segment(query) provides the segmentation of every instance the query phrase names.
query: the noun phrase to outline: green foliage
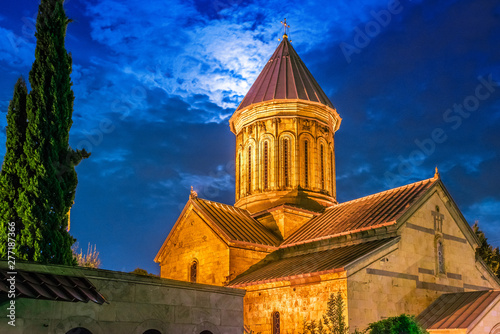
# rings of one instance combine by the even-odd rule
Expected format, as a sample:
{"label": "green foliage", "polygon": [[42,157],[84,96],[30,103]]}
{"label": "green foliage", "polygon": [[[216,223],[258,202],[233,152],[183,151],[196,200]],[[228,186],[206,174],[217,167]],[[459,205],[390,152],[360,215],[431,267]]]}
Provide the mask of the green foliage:
{"label": "green foliage", "polygon": [[[74,98],[71,88],[71,56],[66,52],[64,44],[66,29],[69,21],[64,12],[62,0],[42,0],[39,7],[36,28],[37,45],[35,51],[35,60],[29,75],[31,90],[26,100],[26,114],[23,119],[27,121],[27,126],[20,123],[16,132],[25,133],[22,152],[16,151],[17,156],[26,158],[24,167],[15,169],[19,183],[16,187],[19,196],[14,204],[10,203],[10,208],[14,208],[21,220],[17,237],[17,258],[30,261],[71,265],[77,264],[70,249],[75,240],[67,231],[69,210],[73,204],[77,182],[77,177],[74,167],[84,158],[90,155],[84,151],[74,150],[69,147],[69,133],[72,123],[73,102]],[[13,138],[8,138],[8,142],[12,142]]]}
{"label": "green foliage", "polygon": [[331,294],[327,303],[327,311],[319,321],[313,320],[303,322],[303,330],[302,334],[349,334],[349,329],[346,323],[344,315],[345,311],[345,304],[340,291],[335,294]]}
{"label": "green foliage", "polygon": [[491,269],[496,276],[500,279],[500,252],[498,247],[494,248],[488,243],[484,233],[480,230],[478,225],[478,221],[476,221],[472,228],[479,240],[479,248],[477,249],[477,253]]}
{"label": "green foliage", "polygon": [[367,330],[368,334],[421,334],[428,333],[416,322],[415,317],[404,314],[398,316],[385,319],[370,324]]}
{"label": "green foliage", "polygon": [[331,294],[328,301],[326,314],[323,317],[324,324],[328,329],[330,334],[345,334],[349,333],[348,327],[345,321],[344,312],[345,314],[345,304],[340,291],[335,294]]}
{"label": "green foliage", "polygon": [[16,246],[12,250],[16,255],[20,252],[20,246],[19,233],[23,228],[22,221],[16,209],[18,204],[19,192],[21,185],[19,174],[26,166],[26,158],[23,149],[27,124],[26,106],[27,94],[27,88],[24,80],[21,76],[15,85],[13,98],[8,106],[6,134],[7,133],[6,151],[0,175],[0,241],[0,257],[7,257],[8,225],[11,221],[15,223],[15,230],[13,231],[17,237]]}
{"label": "green foliage", "polygon": [[159,276],[151,273],[148,273],[148,271],[144,269],[140,268],[136,268],[135,270],[131,272],[131,273],[139,275],[147,276],[152,277],[157,277]]}

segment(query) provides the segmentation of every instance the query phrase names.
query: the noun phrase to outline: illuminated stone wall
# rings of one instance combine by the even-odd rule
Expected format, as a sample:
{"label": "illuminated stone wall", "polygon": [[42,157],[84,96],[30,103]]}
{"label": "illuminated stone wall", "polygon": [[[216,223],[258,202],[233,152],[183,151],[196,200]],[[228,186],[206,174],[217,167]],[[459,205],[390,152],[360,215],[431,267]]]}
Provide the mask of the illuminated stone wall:
{"label": "illuminated stone wall", "polygon": [[230,279],[234,278],[245,271],[253,265],[257,263],[271,252],[271,250],[267,250],[262,248],[256,247],[253,249],[234,247],[230,247]]}
{"label": "illuminated stone wall", "polygon": [[[428,200],[423,205],[410,215],[399,231],[401,239],[398,244],[348,268],[347,293],[349,304],[349,319],[352,330],[365,328],[371,322],[403,313],[417,315],[421,312],[443,293],[454,292],[471,291],[488,288],[499,288],[498,284],[489,275],[481,263],[476,261],[475,252],[464,233],[457,223],[460,219],[443,191],[439,189],[429,196]],[[444,248],[444,273],[439,273],[436,243],[441,238]],[[436,231],[432,212],[436,212],[438,206],[443,219],[441,232]]]}
{"label": "illuminated stone wall", "polygon": [[[346,283],[345,272],[338,272],[314,277],[282,281],[256,285],[246,287],[247,292],[244,298],[244,322],[250,329],[257,333],[268,334],[272,334],[272,316],[273,312],[280,312],[281,320],[281,333],[302,333],[303,321],[319,320],[325,312],[330,294],[340,291],[345,299],[346,297]],[[347,307],[347,298],[345,301]]]}
{"label": "illuminated stone wall", "polygon": [[[162,333],[198,333],[209,331],[215,334],[243,334],[243,290],[189,283],[106,270],[27,263],[17,263],[16,268],[23,271],[86,277],[109,302],[101,305],[91,302],[75,302],[20,298],[16,298],[16,327],[7,325],[7,318],[0,322],[0,333],[17,334],[63,334],[80,327],[88,330],[93,334],[143,333],[149,330],[156,330]],[[9,301],[0,302],[1,309],[6,309]],[[0,268],[7,268],[7,261],[0,261]]]}
{"label": "illuminated stone wall", "polygon": [[193,261],[197,261],[197,282],[207,284],[223,286],[230,280],[243,272],[269,254],[275,249],[263,246],[232,243],[231,245],[218,236],[196,212],[191,206],[180,219],[171,234],[159,257],[162,278],[166,278],[184,281],[190,281],[191,266]]}
{"label": "illuminated stone wall", "polygon": [[500,302],[496,302],[498,303],[490,309],[483,317],[481,317],[475,326],[471,326],[470,334],[500,334]]}
{"label": "illuminated stone wall", "polygon": [[161,277],[185,281],[189,281],[190,273],[190,267],[193,261],[198,261],[197,282],[202,283],[223,286],[229,275],[229,246],[218,236],[207,225],[197,213],[192,210],[188,210],[178,223],[161,255],[160,263],[161,269]]}

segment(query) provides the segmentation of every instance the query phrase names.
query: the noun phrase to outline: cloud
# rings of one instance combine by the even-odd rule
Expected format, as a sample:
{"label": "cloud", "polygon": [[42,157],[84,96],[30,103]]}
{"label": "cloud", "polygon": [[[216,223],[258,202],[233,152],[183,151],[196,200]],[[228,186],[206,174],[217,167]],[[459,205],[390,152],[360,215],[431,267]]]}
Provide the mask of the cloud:
{"label": "cloud", "polygon": [[[494,47],[500,43],[500,26],[496,16],[499,6],[492,0],[422,1],[400,1],[403,8],[348,64],[339,46],[341,42],[352,43],[357,30],[374,20],[372,13],[387,9],[389,0],[319,2],[315,1],[289,1],[285,7],[282,1],[247,0],[185,1],[149,1],[146,6],[138,0],[73,0],[66,3],[67,12],[76,20],[68,27],[67,48],[73,55],[73,87],[75,98],[71,146],[92,150],[92,156],[77,167],[79,182],[76,203],[72,213],[72,231],[82,244],[97,243],[106,268],[133,270],[137,265],[152,270],[158,267],[151,261],[187,200],[191,184],[201,197],[230,204],[234,202],[234,138],[226,122],[275,49],[282,34],[281,20],[286,17],[291,26],[290,35],[294,48],[337,108],[344,121],[335,137],[338,200],[342,202],[433,176],[437,164],[445,184],[469,220],[479,217],[488,233],[497,233],[495,213],[500,211],[498,167],[500,163],[500,88],[454,131],[443,119],[443,113],[473,93],[480,75],[500,78],[500,52]],[[34,44],[19,43],[19,53],[14,52],[8,41],[0,44],[0,68],[4,76],[0,84],[0,106],[4,112],[12,95],[12,88],[19,74],[27,75],[34,56]],[[401,161],[408,161],[413,151],[420,147],[414,142],[429,138],[435,128],[442,128],[448,137],[407,174],[393,182],[386,177],[387,171],[397,175]],[[22,22],[16,17],[1,20],[0,39],[12,33],[22,36]],[[137,234],[150,242],[137,243]],[[22,16],[36,7],[20,10]],[[5,132],[2,128],[0,140],[5,140]],[[2,116],[0,126],[6,125]]]}

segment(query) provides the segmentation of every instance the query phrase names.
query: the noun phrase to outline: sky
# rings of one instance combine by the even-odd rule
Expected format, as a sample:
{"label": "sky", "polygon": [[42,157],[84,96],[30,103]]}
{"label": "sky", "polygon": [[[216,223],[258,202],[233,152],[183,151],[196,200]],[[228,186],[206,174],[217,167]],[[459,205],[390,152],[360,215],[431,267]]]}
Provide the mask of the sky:
{"label": "sky", "polygon": [[[74,21],[67,28],[66,47],[73,59],[72,78],[75,99],[70,144],[74,148],[89,150],[93,154],[77,167],[79,182],[71,215],[71,232],[85,252],[89,243],[97,247],[104,269],[130,271],[140,267],[158,275],[159,267],[153,260],[188,199],[192,185],[200,197],[234,205],[234,160],[235,138],[229,129],[228,120],[278,45],[283,32],[280,22],[285,18],[290,25],[289,35],[295,49],[334,105],[343,120],[335,137],[337,176],[337,200],[342,202],[432,177],[436,165],[446,187],[470,225],[478,220],[490,243],[500,247],[500,39],[500,4],[497,0],[297,1],[253,0],[150,1],[134,0],[66,0],[66,15]],[[22,75],[27,81],[35,50],[34,25],[39,1],[19,0],[4,2],[0,9],[0,158],[5,154],[6,114],[16,80]]]}

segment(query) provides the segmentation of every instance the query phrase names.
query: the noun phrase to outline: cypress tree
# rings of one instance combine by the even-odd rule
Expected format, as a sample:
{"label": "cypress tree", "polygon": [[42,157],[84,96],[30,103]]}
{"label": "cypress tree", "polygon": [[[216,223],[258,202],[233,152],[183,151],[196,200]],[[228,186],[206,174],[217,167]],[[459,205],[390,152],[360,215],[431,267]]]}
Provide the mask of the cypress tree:
{"label": "cypress tree", "polygon": [[17,208],[24,224],[20,234],[20,243],[24,248],[18,257],[25,260],[47,263],[74,265],[75,261],[72,254],[71,247],[75,240],[67,231],[68,213],[73,203],[77,182],[75,166],[88,155],[85,151],[75,151],[69,147],[69,132],[71,128],[74,96],[71,87],[71,57],[66,51],[64,43],[67,25],[70,21],[64,12],[62,0],[41,0],[36,23],[36,39],[35,60],[29,75],[31,89],[27,101],[27,115],[28,123],[23,150],[26,156],[27,165],[20,174],[22,188]]}
{"label": "cypress tree", "polygon": [[323,315],[324,325],[329,328],[330,332],[333,334],[345,334],[349,333],[349,330],[345,320],[344,314],[345,310],[345,304],[340,291],[338,291],[337,294],[331,294],[327,303],[327,309],[326,314]]}
{"label": "cypress tree", "polygon": [[[19,233],[22,228],[22,222],[16,209],[18,203],[20,186],[21,182],[18,174],[26,167],[26,158],[23,149],[27,123],[26,107],[27,89],[24,79],[20,77],[15,85],[13,97],[8,107],[6,132],[7,136],[6,146],[6,150],[0,175],[0,257],[3,258],[7,257],[8,228],[12,222],[15,224],[15,236],[19,236]],[[20,252],[19,249],[20,243],[18,239],[13,250],[16,255]]]}

